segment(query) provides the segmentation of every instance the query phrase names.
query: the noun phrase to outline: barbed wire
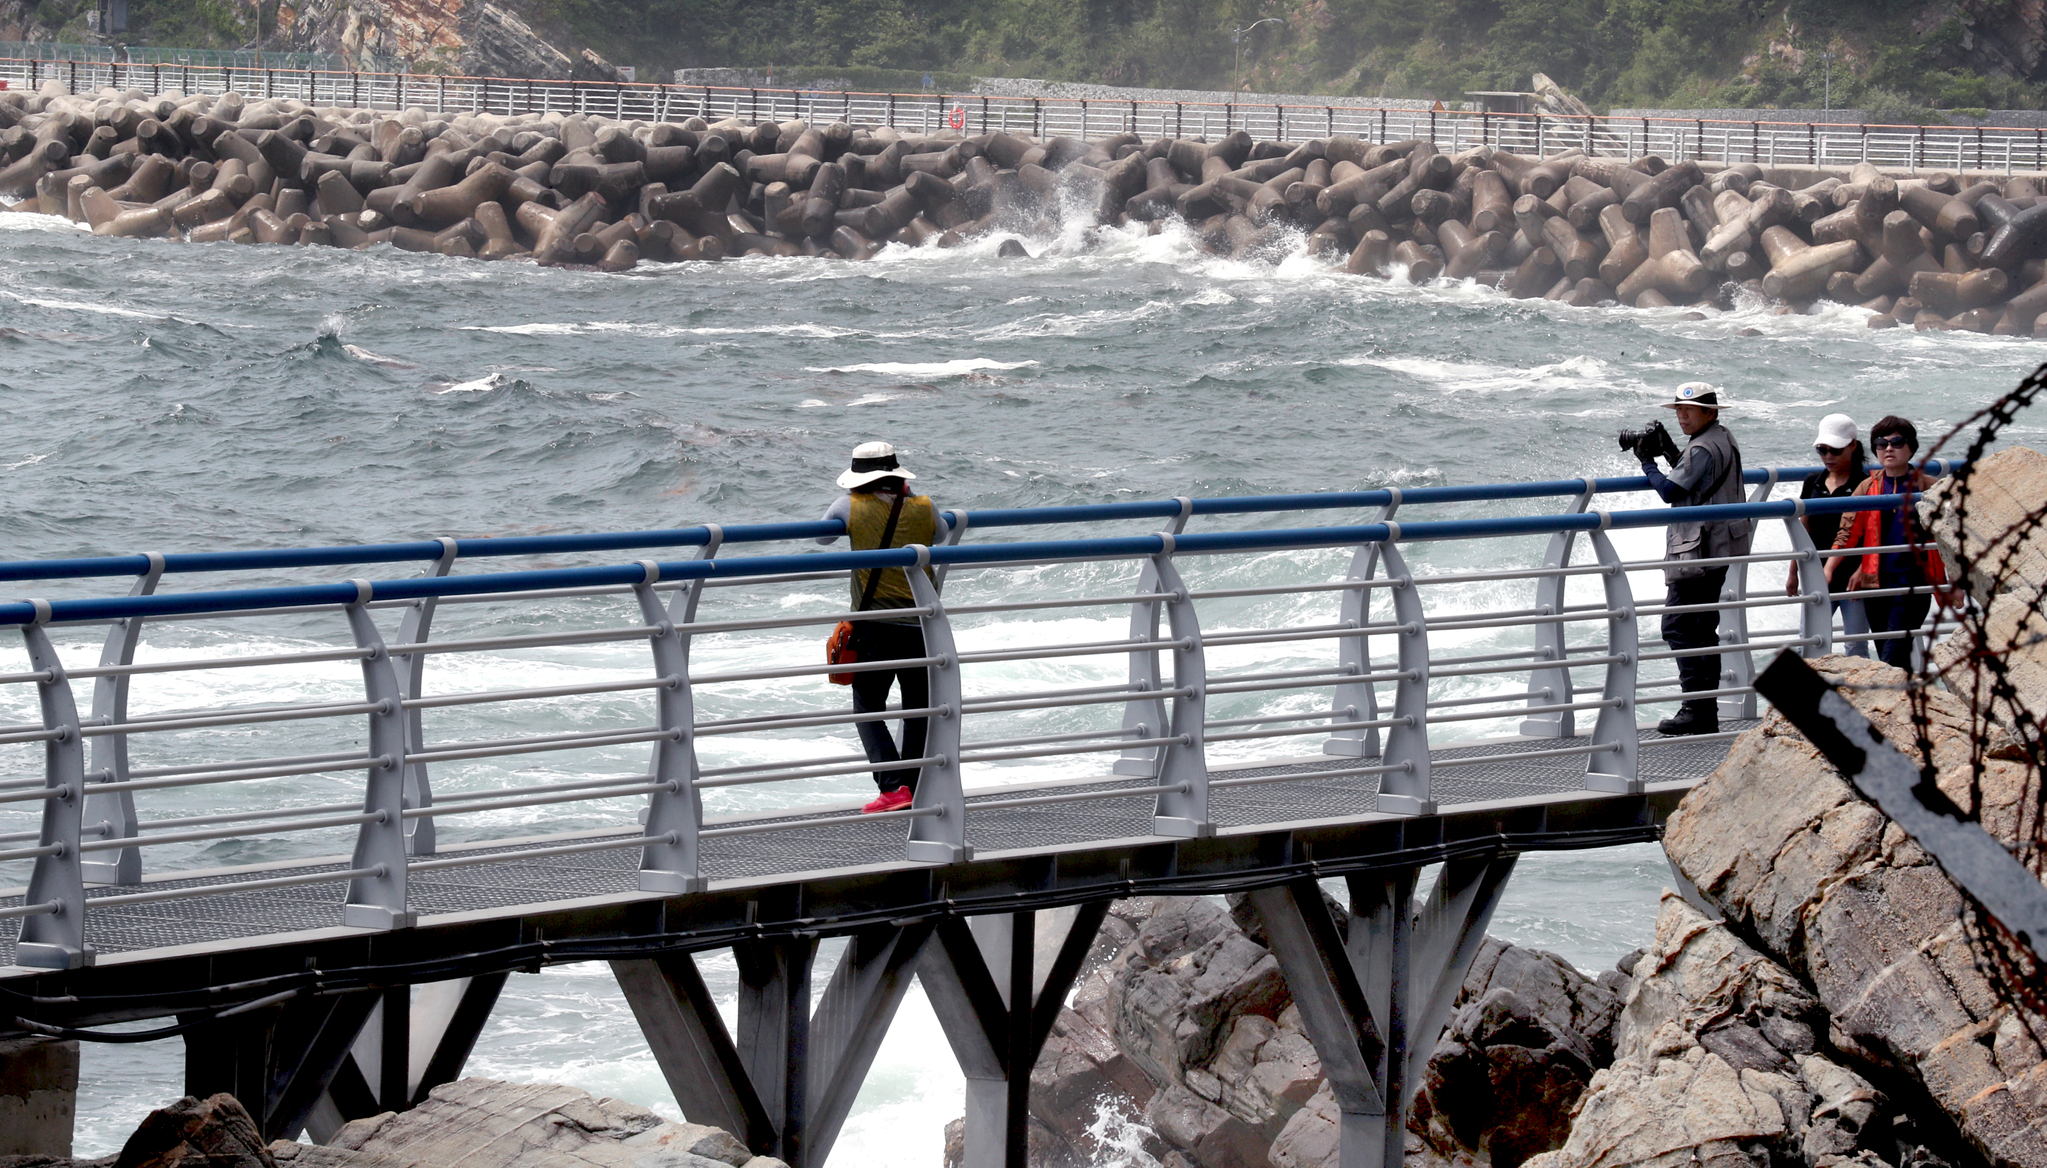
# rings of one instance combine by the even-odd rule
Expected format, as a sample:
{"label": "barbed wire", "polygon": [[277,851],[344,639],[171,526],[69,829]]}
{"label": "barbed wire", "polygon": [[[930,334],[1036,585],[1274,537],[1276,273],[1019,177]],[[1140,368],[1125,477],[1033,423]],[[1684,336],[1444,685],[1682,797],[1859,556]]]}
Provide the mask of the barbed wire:
{"label": "barbed wire", "polygon": [[[2047,393],[2047,364],[2043,364],[2011,391],[1957,424],[1923,455],[1921,469],[1941,451],[1967,437],[1966,461],[1950,474],[1936,505],[1943,518],[1951,514],[1955,531],[1949,556],[1955,567],[1952,590],[1936,593],[1939,619],[1957,624],[1942,662],[1930,648],[1906,689],[1922,778],[1931,785],[1936,778],[1930,694],[1940,684],[1968,706],[1968,779],[1966,814],[1980,824],[1984,816],[1993,761],[2019,767],[2010,835],[2004,842],[2035,877],[2047,877],[2047,739],[2040,712],[2028,708],[2012,675],[2012,655],[2047,641],[2047,608],[2047,581],[2023,578],[2026,555],[2047,557],[2047,500],[2043,500],[1997,532],[1972,532],[1969,522],[1977,475],[1987,451],[2017,416]],[[2029,946],[2020,941],[1963,888],[1971,946],[1978,970],[2014,1004],[2017,1020],[2040,1045],[2047,1046],[2047,972]],[[1916,557],[1926,536],[1919,524],[1906,523]],[[1999,644],[1992,627],[2010,618],[2010,633]]]}

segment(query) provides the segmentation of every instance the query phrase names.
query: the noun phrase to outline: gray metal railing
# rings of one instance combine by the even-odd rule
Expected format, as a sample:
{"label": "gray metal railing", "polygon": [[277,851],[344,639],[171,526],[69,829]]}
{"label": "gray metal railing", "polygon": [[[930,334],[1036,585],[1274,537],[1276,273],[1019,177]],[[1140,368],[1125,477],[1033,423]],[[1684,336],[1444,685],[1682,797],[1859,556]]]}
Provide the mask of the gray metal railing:
{"label": "gray metal railing", "polygon": [[315,105],[525,115],[555,112],[654,122],[705,119],[841,121],[927,133],[955,129],[967,135],[995,131],[1097,138],[1128,131],[1151,137],[1217,137],[1241,128],[1256,138],[1286,141],[1346,134],[1380,142],[1426,138],[1448,153],[1483,145],[1542,157],[1577,148],[1591,154],[1779,165],[1849,165],[1860,162],[1899,168],[2013,172],[2047,169],[2047,128],[1898,126],[1641,117],[1591,117],[1381,108],[1349,104],[1218,103],[921,93],[913,94],[472,77],[174,61],[125,62],[0,58],[0,81],[32,89],[46,81],[61,81],[74,93],[105,88],[191,95],[236,92],[250,98],[287,98]]}
{"label": "gray metal railing", "polygon": [[[1395,490],[1371,521],[1349,526],[1187,533],[1191,499],[1155,534],[969,543],[881,552],[723,557],[717,528],[694,560],[449,576],[454,540],[422,576],[170,595],[158,591],[167,557],[148,555],[128,597],[0,603],[0,626],[21,630],[28,668],[0,676],[0,686],[33,686],[38,717],[0,728],[20,777],[0,777],[0,812],[25,809],[40,825],[0,835],[0,863],[30,864],[28,886],[0,917],[21,919],[18,962],[63,968],[89,959],[87,911],[308,884],[346,884],[342,924],[387,929],[412,923],[406,884],[413,873],[624,850],[640,852],[638,887],[671,894],[703,888],[698,843],[880,819],[818,802],[817,780],[913,766],[922,770],[913,806],[886,815],[905,827],[904,859],[948,863],[968,856],[968,823],[977,810],[1149,797],[1155,835],[1189,837],[1211,833],[1210,791],[1251,784],[1358,779],[1382,815],[1434,814],[1432,771],[1582,757],[1585,790],[1640,793],[1640,753],[1671,741],[1639,734],[1643,712],[1681,700],[1669,671],[1680,656],[1718,655],[1724,715],[1754,717],[1753,654],[1785,647],[1816,655],[1835,645],[1822,562],[1800,523],[1808,504],[1768,498],[1778,474],[1764,471],[1751,503],[1715,511],[1784,522],[1789,547],[1727,558],[1719,646],[1672,650],[1641,623],[1672,610],[1638,600],[1629,574],[1660,570],[1659,559],[1622,559],[1609,532],[1662,527],[1671,510],[1594,511],[1598,484],[1587,479],[1562,514],[1494,520],[1411,520]],[[840,620],[910,619],[922,626],[924,658],[833,666],[818,660],[707,668],[704,647],[780,633],[812,653],[819,629]],[[204,885],[145,885],[149,848],[324,833],[353,839],[353,852],[324,871],[279,875],[274,857],[210,871]],[[698,745],[833,730],[905,715],[929,719],[921,755],[879,768],[857,753],[809,754],[706,765]],[[424,679],[485,674],[520,654],[642,644],[648,657],[553,685],[466,685],[429,695]],[[281,616],[322,647],[137,661],[142,632],[205,618],[215,640],[267,638]],[[923,708],[850,713],[824,688],[824,673],[924,667],[932,683]],[[459,847],[436,842],[438,819],[580,803],[599,826],[539,836],[476,827]],[[225,669],[274,670],[249,699],[133,713],[134,686],[203,680]],[[856,614],[829,599],[851,567],[905,568],[914,607]],[[996,621],[1053,609],[1127,627],[1127,635],[1057,637],[1022,645],[981,635]],[[1261,748],[1353,758],[1306,773],[1211,777],[1212,747]],[[482,790],[434,785],[452,766],[580,753],[561,781],[528,783],[509,771],[485,772]],[[1248,563],[1273,552],[1347,549],[1352,562],[1337,578],[1310,563],[1279,583],[1244,585]],[[285,804],[274,797],[276,779],[363,774],[356,799]],[[791,792],[792,805],[707,820],[706,793],[773,786]],[[1486,570],[1418,572],[1417,548],[1486,539]],[[1062,761],[1099,781],[983,785],[1012,763]],[[1121,717],[1094,729],[1037,728],[1007,716],[1105,707]],[[232,789],[230,808],[138,810],[135,797]],[[52,631],[104,629],[97,665],[68,669]],[[1746,575],[1755,563],[1796,567],[1795,594],[1749,596]],[[1488,723],[1521,737],[1451,760],[1430,752]],[[458,711],[503,713],[500,728],[435,737],[434,720]],[[303,693],[315,669],[355,663],[361,690]],[[1276,615],[1250,601],[1327,596],[1327,616]],[[1489,608],[1472,594],[1504,584],[1529,588],[1527,608]],[[541,702],[570,705],[560,727],[534,727],[515,712]],[[476,628],[429,636],[433,611],[456,605]],[[1207,501],[1210,511],[1278,510],[1292,499]],[[1813,513],[1898,505],[1882,498],[1815,501]],[[1220,705],[1289,695],[1292,709],[1231,712]],[[1017,690],[1001,668],[1018,662],[1041,684]],[[620,772],[615,754],[646,748],[646,766]],[[163,741],[179,742],[183,758],[151,755]],[[1071,594],[1045,595],[1062,572]],[[798,682],[764,697],[765,681]]]}

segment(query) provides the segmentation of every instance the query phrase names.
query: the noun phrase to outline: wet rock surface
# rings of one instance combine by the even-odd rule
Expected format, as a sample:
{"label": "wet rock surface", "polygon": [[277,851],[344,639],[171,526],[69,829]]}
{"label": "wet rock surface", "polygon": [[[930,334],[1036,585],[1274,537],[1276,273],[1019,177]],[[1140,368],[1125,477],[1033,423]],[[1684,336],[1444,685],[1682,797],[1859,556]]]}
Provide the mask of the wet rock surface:
{"label": "wet rock surface", "polygon": [[718,1128],[665,1120],[651,1111],[617,1099],[599,1098],[560,1084],[520,1084],[468,1077],[434,1089],[423,1104],[405,1113],[386,1113],[346,1124],[324,1148],[281,1143],[272,1146],[285,1168],[581,1168],[784,1168],[780,1159],[753,1155],[739,1139]]}
{"label": "wet rock surface", "polygon": [[[1842,1064],[1881,1082],[1904,1112],[1946,1118],[1972,1153],[1993,1164],[2047,1165],[2047,1065],[2037,1042],[2042,1020],[2024,1018],[1988,973],[1991,960],[1964,921],[1965,903],[1953,883],[1911,839],[1866,801],[1780,716],[1774,713],[1736,742],[1725,765],[1686,798],[1667,828],[1665,847],[1676,868],[1744,941],[1795,976],[1824,1012],[1823,1044],[1838,1052]],[[1857,658],[1823,658],[1813,663],[1891,740],[1909,745],[1916,738],[1901,671]],[[2032,832],[2037,780],[2022,763],[1996,757],[1995,743],[1976,793],[1985,830],[2007,843]],[[1969,806],[1970,710],[1955,694],[1933,691],[1926,697],[1937,784],[1950,799]]]}

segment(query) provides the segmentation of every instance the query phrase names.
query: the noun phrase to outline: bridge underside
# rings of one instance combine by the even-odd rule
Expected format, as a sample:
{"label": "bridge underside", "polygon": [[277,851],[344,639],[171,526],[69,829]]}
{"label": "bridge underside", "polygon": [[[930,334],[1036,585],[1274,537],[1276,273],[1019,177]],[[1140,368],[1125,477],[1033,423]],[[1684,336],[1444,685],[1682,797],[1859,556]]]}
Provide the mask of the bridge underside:
{"label": "bridge underside", "polygon": [[[1499,741],[1432,751],[1434,815],[1379,814],[1374,776],[1314,776],[1360,762],[1326,755],[1211,770],[1212,837],[1153,836],[1150,790],[1076,804],[990,809],[971,815],[973,860],[949,866],[903,862],[900,824],[857,822],[704,840],[708,892],[676,897],[636,890],[636,849],[418,872],[409,886],[416,927],[382,932],[341,926],[338,882],[88,911],[97,964],[68,971],[0,967],[0,1011],[60,1028],[174,1017],[187,1043],[187,1091],[234,1091],[273,1136],[326,1135],[346,1119],[409,1106],[458,1074],[510,970],[608,959],[686,1116],[725,1127],[798,1168],[822,1164],[912,976],[924,979],[968,1081],[968,1168],[1022,1164],[1028,1075],[1109,901],[1126,896],[1254,891],[1341,1103],[1345,1168],[1377,1168],[1398,1156],[1398,1133],[1419,1057],[1425,1059],[1518,853],[1652,841],[1682,794],[1721,762],[1727,742],[1643,738],[1639,795],[1586,790],[1583,755],[1458,766],[1458,761],[1501,752]],[[729,1032],[697,975],[693,952],[730,947],[741,960],[740,1025]],[[810,970],[821,936],[851,941],[812,1012]],[[230,875],[191,874],[93,890],[100,896],[251,878],[245,867]],[[1343,877],[1351,893],[1346,926],[1314,890],[1318,880]],[[1411,901],[1419,868],[1446,864],[1427,904]],[[1060,789],[1153,788],[1151,778],[1116,778],[1061,785]],[[285,876],[348,866],[338,857],[255,874]],[[1568,748],[1585,740],[1545,739],[1526,746]],[[1016,798],[1014,788],[968,801]]]}

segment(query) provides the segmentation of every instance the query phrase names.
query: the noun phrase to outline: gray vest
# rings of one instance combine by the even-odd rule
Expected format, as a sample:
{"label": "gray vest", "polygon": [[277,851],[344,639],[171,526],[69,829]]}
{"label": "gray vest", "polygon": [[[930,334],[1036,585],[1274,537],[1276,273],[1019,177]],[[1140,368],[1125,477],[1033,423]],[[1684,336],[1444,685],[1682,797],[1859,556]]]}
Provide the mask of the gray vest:
{"label": "gray vest", "polygon": [[[1739,519],[1698,523],[1673,522],[1667,527],[1666,560],[1679,561],[1747,555],[1750,549],[1753,527],[1751,520]],[[1744,503],[1743,468],[1739,451],[1727,427],[1717,422],[1691,438],[1689,448],[1703,449],[1712,455],[1717,481],[1703,482],[1672,506],[1681,507]],[[1701,576],[1706,568],[1675,564],[1665,569],[1667,581]]]}

